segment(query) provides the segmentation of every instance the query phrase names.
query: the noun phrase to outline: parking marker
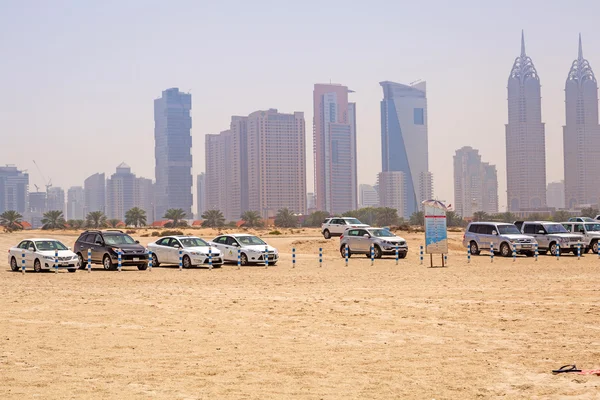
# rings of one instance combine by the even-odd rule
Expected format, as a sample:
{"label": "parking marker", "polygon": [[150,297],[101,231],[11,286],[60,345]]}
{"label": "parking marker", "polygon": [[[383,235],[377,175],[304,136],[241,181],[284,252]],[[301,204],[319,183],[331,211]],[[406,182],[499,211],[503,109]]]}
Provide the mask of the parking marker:
{"label": "parking marker", "polygon": [[152,251],[150,250],[148,250],[148,268],[149,272],[152,272],[153,262]]}
{"label": "parking marker", "polygon": [[424,256],[423,253],[423,247],[424,246],[420,245],[420,264],[423,265]]}
{"label": "parking marker", "polygon": [[122,251],[120,250],[118,250],[118,271],[121,272],[122,266]]}
{"label": "parking marker", "polygon": [[183,267],[183,252],[181,248],[180,247],[178,251],[179,259],[179,270],[182,271]]}
{"label": "parking marker", "polygon": [[536,242],[534,246],[535,249],[534,253],[535,261],[538,261],[538,254],[539,256],[538,246],[539,246],[537,242]]}
{"label": "parking marker", "polygon": [[467,246],[467,260],[469,264],[471,261],[471,246],[469,243]]}
{"label": "parking marker", "polygon": [[209,263],[209,270],[211,270],[211,272],[213,268],[212,255],[212,249],[209,245],[208,253]]}
{"label": "parking marker", "polygon": [[55,269],[55,274],[58,273],[58,249],[55,249],[54,265]]}
{"label": "parking marker", "polygon": [[514,242],[512,245],[512,252],[513,262],[517,261],[516,260],[516,254],[517,256],[516,249],[516,245]]}
{"label": "parking marker", "polygon": [[560,258],[560,244],[557,243],[556,248],[556,259],[559,260]]}
{"label": "parking marker", "polygon": [[395,249],[395,259],[396,265],[398,265],[399,259],[399,249],[398,244],[396,244]]}
{"label": "parking marker", "polygon": [[241,264],[241,250],[239,247],[237,250],[237,268],[239,271]]}
{"label": "parking marker", "polygon": [[320,248],[319,249],[319,267],[322,267],[323,254],[322,250],[324,249]]}
{"label": "parking marker", "polygon": [[265,251],[264,255],[265,261],[265,268],[268,268],[269,264],[269,259],[268,246],[265,246]]}
{"label": "parking marker", "polygon": [[580,260],[581,254],[581,244],[582,243],[578,242],[577,247],[577,254],[578,260]]}
{"label": "parking marker", "polygon": [[25,251],[23,248],[22,253],[22,273],[25,274]]}
{"label": "parking marker", "polygon": [[494,248],[493,243],[490,243],[490,258],[492,264],[494,260]]}
{"label": "parking marker", "polygon": [[91,258],[92,253],[91,248],[88,248],[87,257],[87,269],[89,274],[91,271],[91,263],[92,265]]}
{"label": "parking marker", "polygon": [[374,247],[372,243],[370,247],[370,252],[371,266],[375,265],[374,264]]}
{"label": "parking marker", "polygon": [[345,246],[345,266],[348,267],[349,261],[349,247],[347,243]]}

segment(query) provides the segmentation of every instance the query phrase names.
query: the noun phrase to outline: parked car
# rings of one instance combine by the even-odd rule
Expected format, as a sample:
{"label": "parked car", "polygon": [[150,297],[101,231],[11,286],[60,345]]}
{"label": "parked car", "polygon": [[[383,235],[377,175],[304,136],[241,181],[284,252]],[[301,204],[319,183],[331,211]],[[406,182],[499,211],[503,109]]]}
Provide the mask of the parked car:
{"label": "parked car", "polygon": [[163,264],[179,264],[179,251],[181,248],[182,254],[182,264],[185,269],[194,266],[209,265],[209,248],[210,250],[212,266],[221,266],[223,263],[222,253],[216,247],[210,246],[207,242],[200,238],[192,236],[167,236],[159,239],[147,246],[152,253],[152,260],[153,266],[157,267]]}
{"label": "parked car", "polygon": [[19,271],[22,267],[23,252],[25,255],[25,268],[32,268],[36,272],[40,272],[45,269],[49,269],[54,268],[56,251],[58,251],[58,264],[59,268],[67,268],[69,272],[75,272],[79,265],[79,260],[76,254],[58,240],[42,238],[23,239],[17,246],[10,248],[8,256],[10,266],[12,271]]}
{"label": "parked car", "polygon": [[598,253],[598,242],[600,239],[600,222],[596,221],[594,222],[586,222],[582,223],[576,222],[566,222],[561,224],[571,233],[579,234],[583,235],[583,244],[582,253],[590,250],[594,253]]}
{"label": "parked car", "polygon": [[322,233],[325,239],[329,239],[333,236],[340,236],[349,228],[365,228],[370,226],[363,223],[356,218],[346,217],[334,217],[332,218],[328,218],[324,220],[321,227]]}
{"label": "parked car", "polygon": [[588,217],[573,217],[568,219],[568,222],[596,222],[596,220],[592,218]]}
{"label": "parked car", "polygon": [[261,239],[256,236],[248,234],[228,234],[226,235],[216,236],[209,244],[219,249],[223,256],[224,262],[237,262],[238,252],[240,248],[241,265],[258,264],[265,264],[265,248],[268,252],[268,259],[269,265],[275,265],[278,260],[278,253],[277,249],[269,245]]}
{"label": "parked car", "polygon": [[463,245],[466,247],[470,245],[470,252],[474,255],[479,255],[482,250],[490,250],[493,244],[494,252],[499,252],[499,254],[505,257],[512,255],[513,245],[517,253],[529,256],[533,256],[536,241],[534,237],[522,234],[514,224],[493,222],[472,222],[467,227],[463,239]]}
{"label": "parked car", "polygon": [[538,243],[540,254],[545,254],[549,251],[551,255],[556,255],[559,245],[561,253],[572,252],[576,253],[578,244],[583,241],[583,235],[570,233],[566,230],[564,226],[559,223],[544,221],[516,221],[515,224],[524,234],[533,236]]}
{"label": "parked car", "polygon": [[346,246],[348,246],[348,256],[355,254],[364,254],[370,257],[371,247],[373,245],[374,255],[375,258],[380,258],[384,255],[395,255],[397,247],[399,258],[405,258],[408,251],[408,246],[405,239],[396,235],[387,229],[381,228],[368,227],[366,228],[348,228],[340,238],[340,253],[342,257],[345,257]]}
{"label": "parked car", "polygon": [[80,264],[80,268],[84,268],[87,264],[87,257],[88,249],[91,249],[91,259],[92,263],[101,263],[105,270],[114,270],[118,264],[118,252],[121,251],[121,266],[136,266],[140,270],[147,270],[148,255],[146,249],[130,236],[124,233],[120,230],[87,230],[81,233],[74,246],[74,250],[79,258]]}

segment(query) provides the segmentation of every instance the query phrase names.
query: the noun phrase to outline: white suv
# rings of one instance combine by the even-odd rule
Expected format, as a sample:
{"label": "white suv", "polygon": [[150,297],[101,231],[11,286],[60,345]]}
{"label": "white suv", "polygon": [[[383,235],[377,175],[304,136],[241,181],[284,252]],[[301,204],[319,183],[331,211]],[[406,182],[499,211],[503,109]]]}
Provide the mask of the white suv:
{"label": "white suv", "polygon": [[346,229],[353,228],[362,228],[369,227],[369,225],[363,223],[356,218],[346,217],[331,217],[333,218],[328,218],[323,222],[321,227],[322,233],[325,239],[329,239],[333,236],[342,236]]}

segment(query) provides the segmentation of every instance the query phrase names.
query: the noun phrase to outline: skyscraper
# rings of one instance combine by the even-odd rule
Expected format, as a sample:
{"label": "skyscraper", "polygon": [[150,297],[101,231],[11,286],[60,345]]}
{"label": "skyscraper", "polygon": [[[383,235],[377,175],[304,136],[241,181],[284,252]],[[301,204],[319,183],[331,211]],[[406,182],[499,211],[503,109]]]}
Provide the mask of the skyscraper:
{"label": "skyscraper", "polygon": [[598,117],[598,90],[597,81],[589,63],[583,56],[582,44],[580,35],[578,58],[573,62],[565,85],[566,105],[566,123],[563,129],[565,191],[566,208],[572,209],[577,206],[594,205],[600,203],[600,129]]}
{"label": "skyscraper", "polygon": [[315,84],[313,94],[314,107],[313,128],[314,140],[315,184],[317,208],[335,214],[339,214],[357,208],[357,168],[356,145],[356,104],[348,102],[348,93],[352,92],[347,87],[337,84]]}
{"label": "skyscraper", "polygon": [[65,193],[63,189],[59,187],[49,187],[47,190],[47,211],[59,211],[63,212],[63,216],[66,217],[65,210]]}
{"label": "skyscraper", "polygon": [[382,207],[392,208],[396,210],[399,217],[404,219],[408,219],[412,213],[407,212],[407,194],[406,190],[408,186],[407,183],[407,175],[402,171],[385,171],[378,174],[379,200],[379,205]]}
{"label": "skyscraper", "polygon": [[205,196],[206,192],[205,187],[205,173],[203,172],[197,176],[197,200],[196,198],[197,206],[197,218],[200,219],[202,215],[206,210],[206,201]]}
{"label": "skyscraper", "polygon": [[76,186],[68,189],[67,194],[67,213],[66,220],[82,220],[85,218],[84,211],[85,201],[84,188],[80,186]]}
{"label": "skyscraper", "polygon": [[0,213],[7,211],[16,211],[22,214],[28,211],[28,193],[29,177],[27,173],[18,170],[16,166],[11,165],[0,167]]}
{"label": "skyscraper", "polygon": [[205,137],[205,164],[206,210],[220,210],[227,221],[235,221],[239,220],[241,216],[240,171],[239,142],[235,137],[231,129],[217,134],[207,134]]}
{"label": "skyscraper", "polygon": [[91,212],[100,211],[104,213],[106,212],[106,196],[105,173],[97,173],[87,178],[84,182],[84,193],[85,197],[84,218]]}
{"label": "skyscraper", "polygon": [[154,203],[154,184],[151,179],[140,177],[135,178],[134,195],[134,206],[139,208],[145,211],[146,215],[146,220],[148,224],[152,224],[157,218],[155,218]]}
{"label": "skyscraper", "polygon": [[191,131],[191,94],[180,92],[178,88],[171,88],[162,92],[162,97],[154,101],[155,139],[155,168],[156,182],[155,186],[156,218],[162,218],[168,209],[183,209],[191,218],[192,198],[192,176],[191,172],[192,164],[191,148],[192,144]]}
{"label": "skyscraper", "polygon": [[[422,201],[433,198],[433,189],[432,176],[428,168],[428,139],[427,116],[426,82],[407,85],[385,81],[380,83],[383,89],[384,97],[381,103],[381,124],[382,172],[388,172],[399,171],[404,173],[403,181],[406,186],[403,190],[405,198],[405,218],[420,210]],[[383,196],[380,187],[380,197],[383,201]]]}
{"label": "skyscraper", "polygon": [[545,130],[541,115],[541,99],[540,80],[534,65],[530,57],[526,55],[524,37],[522,33],[521,42],[521,53],[515,60],[508,79],[508,123],[505,128],[506,132],[507,197],[508,211],[517,211],[527,209],[533,209],[546,207],[546,171],[545,148]]}
{"label": "skyscraper", "polygon": [[131,168],[124,162],[117,166],[116,171],[106,182],[106,196],[107,210],[106,214],[109,219],[117,219],[121,221],[125,221],[125,213],[135,206],[135,194],[136,178],[135,174],[131,173]]}
{"label": "skyscraper", "polygon": [[488,163],[482,163],[478,150],[466,146],[457,150],[454,159],[454,208],[457,214],[463,217],[472,217],[475,212],[483,211],[489,214],[494,214],[498,212],[498,188],[496,168]]}
{"label": "skyscraper", "polygon": [[379,206],[379,195],[377,191],[374,186],[366,184],[359,184],[359,208],[370,207],[375,207]]}
{"label": "skyscraper", "polygon": [[565,208],[565,192],[564,181],[560,181],[558,182],[551,182],[547,184],[547,206],[552,208],[561,209]]}

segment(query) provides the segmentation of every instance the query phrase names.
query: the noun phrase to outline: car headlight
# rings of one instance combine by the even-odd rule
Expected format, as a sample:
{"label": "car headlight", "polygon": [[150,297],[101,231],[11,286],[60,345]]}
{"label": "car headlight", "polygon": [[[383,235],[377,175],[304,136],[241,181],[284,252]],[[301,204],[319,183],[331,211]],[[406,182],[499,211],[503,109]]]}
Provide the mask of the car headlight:
{"label": "car headlight", "polygon": [[78,260],[78,256],[76,255],[74,256],[73,257],[72,255],[71,260]]}
{"label": "car headlight", "polygon": [[196,256],[203,256],[206,254],[199,252],[192,252],[189,254]]}
{"label": "car headlight", "polygon": [[568,243],[569,239],[567,238],[560,238],[559,242],[560,241],[562,243]]}
{"label": "car headlight", "polygon": [[44,259],[50,260],[54,260],[54,256],[43,256]]}

